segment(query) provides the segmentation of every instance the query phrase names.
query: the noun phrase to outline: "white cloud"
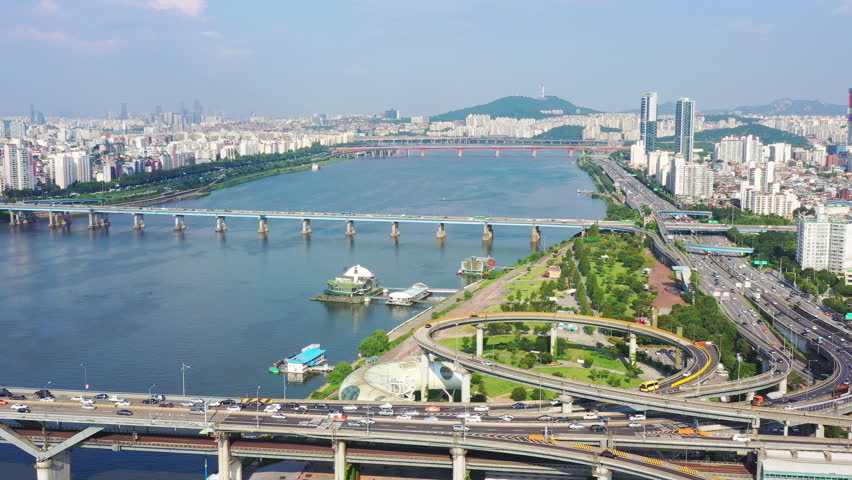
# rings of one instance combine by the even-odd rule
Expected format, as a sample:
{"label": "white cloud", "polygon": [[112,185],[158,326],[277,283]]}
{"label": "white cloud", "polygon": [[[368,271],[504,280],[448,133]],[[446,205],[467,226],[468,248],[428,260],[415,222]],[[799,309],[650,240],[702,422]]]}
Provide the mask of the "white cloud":
{"label": "white cloud", "polygon": [[38,8],[43,11],[50,13],[54,13],[60,8],[56,0],[40,0]]}
{"label": "white cloud", "polygon": [[31,27],[23,27],[17,30],[17,36],[31,40],[46,41],[57,43],[68,43],[73,39],[63,32],[57,31],[44,31]]}
{"label": "white cloud", "polygon": [[89,40],[78,38],[61,31],[46,31],[28,26],[16,29],[11,32],[14,37],[26,40],[46,42],[64,46],[72,49],[83,50],[110,50],[117,47],[122,43],[118,40],[113,39],[99,40]]}
{"label": "white cloud", "polygon": [[254,52],[253,50],[240,48],[225,47],[218,50],[219,55],[223,57],[243,57],[252,55]]}
{"label": "white cloud", "polygon": [[730,24],[730,28],[737,32],[749,34],[762,35],[767,35],[773,32],[775,26],[771,24],[764,24],[756,23],[748,19],[741,19]]}
{"label": "white cloud", "polygon": [[145,0],[144,6],[157,10],[175,10],[190,16],[200,16],[203,12],[206,6],[206,0]]}
{"label": "white cloud", "polygon": [[214,31],[203,31],[199,33],[201,36],[211,38],[222,38],[223,36],[220,32]]}

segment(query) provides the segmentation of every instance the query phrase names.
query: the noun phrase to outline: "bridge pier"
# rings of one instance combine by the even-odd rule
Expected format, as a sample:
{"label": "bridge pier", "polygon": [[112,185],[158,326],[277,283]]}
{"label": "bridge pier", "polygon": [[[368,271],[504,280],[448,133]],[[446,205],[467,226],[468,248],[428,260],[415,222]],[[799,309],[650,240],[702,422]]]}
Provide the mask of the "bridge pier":
{"label": "bridge pier", "polygon": [[761,423],[760,417],[754,417],[756,418],[752,418],[750,428],[751,426],[751,433],[757,436]]}
{"label": "bridge pier", "polygon": [[495,149],[495,156],[496,158],[500,158],[501,152],[499,149]]}
{"label": "bridge pier", "polygon": [[788,390],[788,378],[785,374],[778,385],[778,391],[782,394],[786,394]]}
{"label": "bridge pier", "polygon": [[97,224],[96,215],[94,211],[89,211],[88,214],[88,227],[89,229],[93,229],[97,228]]}
{"label": "bridge pier", "polygon": [[815,430],[814,437],[817,438],[824,438],[825,436],[825,429],[824,425],[820,424],[816,424],[815,426]]}
{"label": "bridge pier", "polygon": [[485,241],[489,241],[493,240],[493,227],[489,224],[485,223],[483,227],[483,234],[482,239]]}
{"label": "bridge pier", "polygon": [[469,403],[471,400],[471,374],[469,371],[465,370],[461,375],[462,388],[461,389],[461,402],[465,403]]}
{"label": "bridge pier", "polygon": [[48,211],[48,218],[49,222],[48,224],[49,228],[54,228],[57,226],[55,222],[54,216],[54,212],[52,211]]}
{"label": "bridge pier", "polygon": [[425,402],[428,401],[428,395],[429,391],[428,387],[429,379],[430,365],[431,361],[429,353],[424,351],[420,357],[421,377],[421,386],[420,390],[421,394],[421,402]]}
{"label": "bridge pier", "polygon": [[16,226],[18,223],[17,213],[14,211],[10,210],[10,223],[9,221],[10,226]]}
{"label": "bridge pier", "polygon": [[218,232],[225,232],[227,231],[227,227],[225,219],[225,217],[221,216],[217,216],[216,218],[216,222],[215,231]]}
{"label": "bridge pier", "polygon": [[555,360],[557,353],[557,342],[558,324],[552,322],[549,333],[550,339],[550,352]]}
{"label": "bridge pier", "polygon": [[334,459],[333,463],[334,475],[334,480],[346,480],[347,463],[346,460],[346,443],[341,440],[333,440]]}
{"label": "bridge pier", "polygon": [[175,223],[174,231],[185,231],[186,229],[186,225],[184,221],[184,216],[182,215],[174,215]]}
{"label": "bridge pier", "polygon": [[354,236],[356,233],[353,220],[346,220],[346,228],[345,235],[349,237]]}
{"label": "bridge pier", "polygon": [[629,354],[628,356],[630,364],[634,366],[636,365],[637,345],[637,339],[635,333],[630,332],[629,335]]}
{"label": "bridge pier", "polygon": [[312,232],[311,223],[310,219],[303,219],[302,222],[302,229],[301,233],[304,235],[310,235]]}
{"label": "bridge pier", "polygon": [[457,150],[457,154],[459,158],[462,158],[463,156],[463,150]]}
{"label": "bridge pier", "polygon": [[425,157],[425,150],[420,150],[420,157]]}
{"label": "bridge pier", "polygon": [[265,217],[259,217],[259,224],[258,233],[263,234],[267,234],[269,231],[268,223],[268,219]]}
{"label": "bridge pier", "polygon": [[58,212],[58,225],[61,227],[67,226],[71,224],[71,220],[69,215],[65,212]]}
{"label": "bridge pier", "polygon": [[561,413],[568,414],[572,413],[574,397],[570,395],[562,395],[557,398],[561,403]]}
{"label": "bridge pier", "polygon": [[605,467],[601,466],[597,466],[593,468],[592,473],[595,479],[596,480],[612,480],[612,471]]}
{"label": "bridge pier", "polygon": [[533,158],[537,158],[537,149],[532,149],[532,156]]}
{"label": "bridge pier", "polygon": [[439,223],[437,233],[435,238],[442,239],[446,238],[446,234],[445,227],[444,223]]}
{"label": "bridge pier", "polygon": [[144,219],[144,215],[142,214],[134,213],[133,216],[133,229],[136,230],[141,230],[145,228]]}
{"label": "bridge pier", "polygon": [[227,433],[218,432],[217,437],[218,463],[218,470],[219,480],[242,480],[242,462],[237,458],[231,456],[231,443]]}
{"label": "bridge pier", "polygon": [[475,326],[476,330],[476,356],[481,358],[483,354],[484,338],[484,326],[480,324]]}
{"label": "bridge pier", "polygon": [[106,228],[110,226],[109,218],[107,213],[101,213],[99,216],[99,227]]}
{"label": "bridge pier", "polygon": [[37,459],[35,465],[37,480],[71,480],[70,457],[70,450],[65,450],[49,458]]}
{"label": "bridge pier", "polygon": [[390,236],[393,238],[398,238],[400,235],[399,227],[398,222],[394,221],[391,225],[391,232]]}
{"label": "bridge pier", "polygon": [[449,450],[452,457],[452,480],[465,480],[468,475],[466,464],[466,456],[467,450],[459,447],[454,447]]}
{"label": "bridge pier", "polygon": [[540,227],[536,225],[532,227],[531,238],[531,243],[539,243],[541,239]]}

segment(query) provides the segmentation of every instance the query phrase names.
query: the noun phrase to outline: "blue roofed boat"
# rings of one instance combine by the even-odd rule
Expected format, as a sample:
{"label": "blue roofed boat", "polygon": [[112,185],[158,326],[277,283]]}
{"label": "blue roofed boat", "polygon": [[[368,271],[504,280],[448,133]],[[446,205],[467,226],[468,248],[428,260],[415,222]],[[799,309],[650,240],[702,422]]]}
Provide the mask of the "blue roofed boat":
{"label": "blue roofed boat", "polygon": [[321,348],[320,344],[312,344],[305,347],[298,353],[277,362],[268,371],[273,374],[288,373],[303,374],[315,370],[325,370],[326,361],[325,356],[326,350]]}

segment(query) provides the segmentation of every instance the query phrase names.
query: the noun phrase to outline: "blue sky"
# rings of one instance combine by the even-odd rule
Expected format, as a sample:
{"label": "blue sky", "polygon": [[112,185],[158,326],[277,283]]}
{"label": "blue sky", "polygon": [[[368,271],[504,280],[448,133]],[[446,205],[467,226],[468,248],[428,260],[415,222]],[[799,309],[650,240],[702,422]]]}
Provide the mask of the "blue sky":
{"label": "blue sky", "polygon": [[394,106],[406,114],[430,114],[486,102],[505,95],[535,95],[542,80],[547,92],[591,108],[612,111],[636,108],[642,91],[657,90],[663,102],[687,95],[697,100],[699,109],[766,103],[782,96],[844,104],[848,87],[852,87],[852,0],[655,1],[651,0],[356,0],[2,0],[0,14],[6,21],[2,33],[6,71],[0,78],[0,115],[25,114],[31,102],[47,114],[103,115],[127,101],[130,113],[151,111],[156,103],[168,110],[198,98],[207,110],[223,110],[232,118],[254,113],[277,118],[315,113],[375,113]]}

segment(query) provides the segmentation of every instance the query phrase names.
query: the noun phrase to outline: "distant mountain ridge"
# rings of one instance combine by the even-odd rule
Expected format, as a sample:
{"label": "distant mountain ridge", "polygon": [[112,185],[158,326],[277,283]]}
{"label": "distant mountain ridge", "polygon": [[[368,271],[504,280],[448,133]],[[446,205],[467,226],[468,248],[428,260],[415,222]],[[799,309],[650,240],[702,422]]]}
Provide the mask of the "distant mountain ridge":
{"label": "distant mountain ridge", "polygon": [[594,110],[578,106],[569,101],[553,96],[547,96],[543,98],[535,98],[519,96],[506,96],[485,104],[452,111],[430,117],[431,121],[445,121],[464,120],[469,114],[487,114],[493,118],[504,117],[519,119],[524,118],[539,119],[559,115],[551,113],[541,113],[545,111],[561,110],[563,115],[585,115],[599,112]]}
{"label": "distant mountain ridge", "polygon": [[[702,109],[699,104],[699,112],[707,114],[733,114],[736,112],[740,115],[759,115],[763,116],[784,115],[842,116],[846,114],[846,106],[835,104],[829,104],[816,100],[796,100],[788,98],[774,100],[767,105],[748,106],[741,106],[731,109]],[[675,115],[676,102],[666,102],[658,105],[658,115]],[[639,108],[628,110],[627,113],[639,113]]]}

